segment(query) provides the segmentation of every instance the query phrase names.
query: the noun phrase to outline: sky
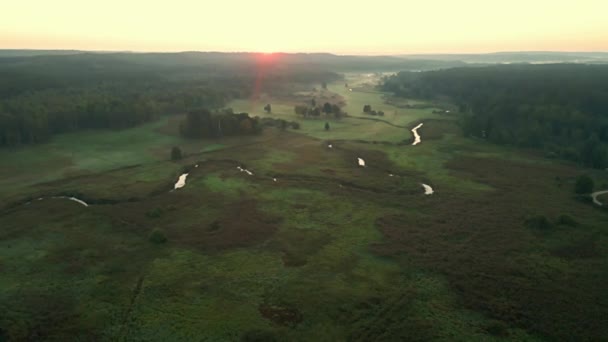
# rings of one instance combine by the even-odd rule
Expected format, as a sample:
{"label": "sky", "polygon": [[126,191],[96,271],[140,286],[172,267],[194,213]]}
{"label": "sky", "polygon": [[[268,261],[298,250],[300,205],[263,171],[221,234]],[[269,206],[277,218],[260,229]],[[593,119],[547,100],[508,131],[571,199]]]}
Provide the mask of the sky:
{"label": "sky", "polygon": [[503,51],[608,51],[608,0],[416,0],[312,0],[300,1],[278,0],[102,0],[6,0],[0,10],[0,49],[62,49],[130,51],[242,51],[273,52],[325,52],[347,54],[477,53]]}

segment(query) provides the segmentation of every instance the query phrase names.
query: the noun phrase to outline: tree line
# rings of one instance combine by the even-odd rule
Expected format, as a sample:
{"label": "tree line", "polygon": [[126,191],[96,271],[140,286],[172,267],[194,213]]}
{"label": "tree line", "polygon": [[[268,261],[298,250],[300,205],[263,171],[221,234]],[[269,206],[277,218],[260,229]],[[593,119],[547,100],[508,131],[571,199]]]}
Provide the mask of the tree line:
{"label": "tree line", "polygon": [[608,65],[550,64],[546,65],[506,65],[470,68],[459,68],[418,73],[404,72],[384,79],[381,88],[402,97],[442,100],[447,99],[456,104],[462,114],[462,126],[465,134],[499,144],[510,144],[518,146],[544,149],[548,156],[569,159],[590,167],[601,168],[608,167]]}
{"label": "tree line", "polygon": [[215,55],[161,54],[84,54],[72,56],[45,56],[10,58],[0,58],[0,147],[46,142],[54,135],[85,129],[124,129],[157,119],[161,115],[188,112],[199,107],[214,110],[224,107],[231,99],[251,96],[255,86],[261,87],[254,91],[266,91],[283,87],[287,83],[315,83],[336,78],[336,74],[307,67],[294,67],[286,70],[279,65],[265,65],[263,82],[259,84],[259,65],[248,59],[217,59]]}

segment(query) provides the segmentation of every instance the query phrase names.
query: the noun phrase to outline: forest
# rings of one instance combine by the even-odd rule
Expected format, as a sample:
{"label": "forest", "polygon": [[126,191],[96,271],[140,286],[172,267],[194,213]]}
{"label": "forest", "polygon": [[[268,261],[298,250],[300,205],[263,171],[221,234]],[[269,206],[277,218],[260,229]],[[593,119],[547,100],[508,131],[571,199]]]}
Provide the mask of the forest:
{"label": "forest", "polygon": [[465,68],[458,68],[425,72],[402,72],[384,79],[381,88],[400,97],[440,100],[448,100],[456,104],[463,114],[462,127],[465,135],[484,139],[497,144],[506,144],[521,147],[543,149],[548,157],[557,157],[574,161],[586,166],[597,168],[608,167],[608,65],[552,64],[541,65],[515,64]]}
{"label": "forest", "polygon": [[264,59],[257,55],[236,56],[220,54],[198,54],[194,57],[187,53],[174,54],[83,54],[64,56],[0,57],[0,147],[46,142],[54,135],[86,129],[125,129],[156,119],[162,115],[180,114],[191,110],[204,108],[215,109],[222,108],[231,99],[255,96],[255,93],[283,87],[288,84],[301,84],[334,80],[338,78],[337,74],[323,69],[304,65],[287,67],[284,61]]}

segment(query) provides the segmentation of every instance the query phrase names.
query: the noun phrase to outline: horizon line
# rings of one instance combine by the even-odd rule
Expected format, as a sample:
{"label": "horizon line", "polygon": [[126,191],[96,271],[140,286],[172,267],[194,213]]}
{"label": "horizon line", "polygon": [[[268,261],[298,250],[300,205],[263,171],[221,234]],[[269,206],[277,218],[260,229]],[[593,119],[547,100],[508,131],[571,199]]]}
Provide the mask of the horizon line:
{"label": "horizon line", "polygon": [[0,48],[0,51],[52,51],[75,52],[110,53],[165,53],[169,54],[190,53],[215,53],[238,54],[326,54],[338,56],[367,56],[371,57],[392,56],[405,56],[428,55],[486,55],[510,53],[569,53],[573,54],[580,53],[608,53],[608,50],[592,50],[588,51],[584,50],[502,50],[486,52],[423,52],[409,53],[405,52],[401,53],[377,54],[359,53],[337,53],[325,51],[308,51],[310,52],[300,51],[289,52],[283,51],[240,51],[234,50],[230,51],[210,50],[179,50],[175,51],[167,50],[120,50],[86,49],[60,48]]}

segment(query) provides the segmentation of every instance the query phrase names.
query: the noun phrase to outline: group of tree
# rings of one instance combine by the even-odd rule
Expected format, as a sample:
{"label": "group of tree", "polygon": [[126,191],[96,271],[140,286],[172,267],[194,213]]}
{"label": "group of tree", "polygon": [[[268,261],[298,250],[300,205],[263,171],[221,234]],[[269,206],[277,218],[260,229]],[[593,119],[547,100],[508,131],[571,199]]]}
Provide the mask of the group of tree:
{"label": "group of tree", "polygon": [[459,68],[426,72],[402,72],[386,79],[381,88],[402,97],[438,100],[451,99],[463,114],[462,125],[465,135],[486,139],[493,143],[545,149],[548,156],[569,159],[590,167],[599,168],[608,167],[608,65],[552,64],[548,65],[508,65],[468,68]]}
{"label": "group of tree", "polygon": [[282,130],[286,130],[287,128],[296,129],[296,130],[300,128],[300,124],[298,122],[294,121],[287,121],[282,119],[278,119],[265,117],[266,118],[260,118],[259,120],[259,124],[263,127],[273,127],[278,128]]}
{"label": "group of tree", "polygon": [[368,114],[374,116],[384,116],[384,112],[382,111],[377,111],[373,110],[371,105],[367,104],[363,106],[363,113]]}
{"label": "group of tree", "polygon": [[326,118],[332,117],[338,119],[347,116],[347,113],[342,111],[341,106],[327,102],[325,102],[322,107],[316,106],[316,102],[314,99],[310,101],[312,106],[300,105],[296,105],[294,108],[295,115],[296,114],[306,118],[312,117],[313,118],[319,118],[323,113]]}
{"label": "group of tree", "polygon": [[189,111],[180,125],[180,132],[182,136],[193,139],[212,138],[217,138],[225,136],[244,135],[251,135],[260,133],[262,129],[259,118],[250,118],[248,113],[240,113],[236,114],[230,109],[221,110],[213,112],[204,108]]}

